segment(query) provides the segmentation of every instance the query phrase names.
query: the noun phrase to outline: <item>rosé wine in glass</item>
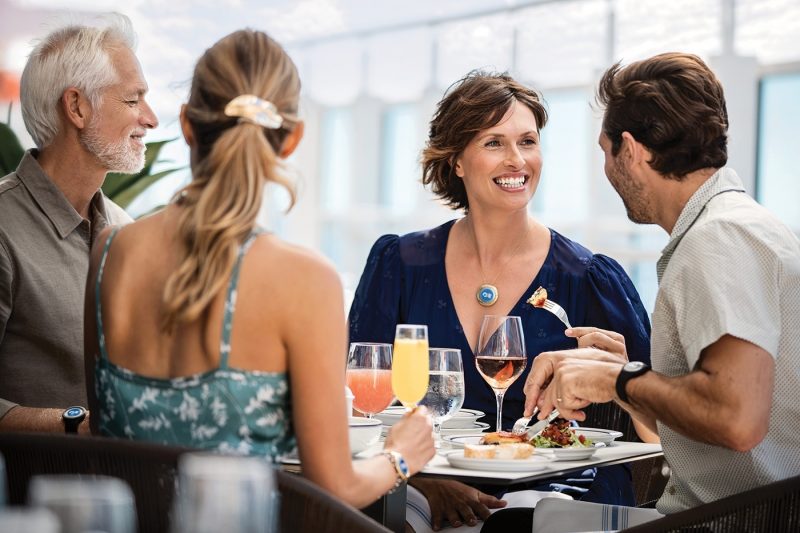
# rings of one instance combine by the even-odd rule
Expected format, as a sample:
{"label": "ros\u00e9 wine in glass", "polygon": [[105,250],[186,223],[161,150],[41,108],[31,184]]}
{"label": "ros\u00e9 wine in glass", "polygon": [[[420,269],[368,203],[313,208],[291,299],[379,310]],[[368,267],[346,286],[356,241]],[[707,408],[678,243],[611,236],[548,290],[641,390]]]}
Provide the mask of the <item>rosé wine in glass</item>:
{"label": "ros\u00e9 wine in glass", "polygon": [[496,431],[502,431],[502,414],[503,400],[505,392],[517,379],[526,367],[527,361],[521,318],[517,316],[508,316],[486,315],[483,319],[479,335],[477,350],[475,352],[475,360],[478,371],[493,390],[496,397]]}

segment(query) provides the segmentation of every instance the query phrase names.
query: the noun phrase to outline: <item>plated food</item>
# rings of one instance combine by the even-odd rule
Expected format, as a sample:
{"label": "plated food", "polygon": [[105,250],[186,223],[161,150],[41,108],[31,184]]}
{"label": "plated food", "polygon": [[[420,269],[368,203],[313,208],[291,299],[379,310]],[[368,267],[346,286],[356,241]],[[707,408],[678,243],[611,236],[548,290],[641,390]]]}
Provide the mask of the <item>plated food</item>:
{"label": "plated food", "polygon": [[446,458],[450,465],[456,468],[472,470],[481,470],[493,472],[532,472],[545,470],[551,460],[534,455],[524,459],[503,459],[495,457],[488,459],[465,457],[465,450],[456,450],[447,454]]}
{"label": "plated food", "polygon": [[534,452],[533,446],[528,443],[505,443],[496,445],[490,444],[466,444],[464,447],[464,458],[492,459],[509,460],[529,458]]}
{"label": "plated food", "polygon": [[561,418],[557,418],[538,435],[531,440],[531,444],[538,448],[586,448],[591,447],[593,443],[585,434],[577,433],[571,426],[569,421]]}
{"label": "plated food", "polygon": [[593,452],[593,442],[582,433],[577,433],[566,420],[560,418],[555,420],[538,435],[529,441],[527,434],[517,434],[503,431],[487,433],[479,437],[464,438],[467,436],[460,436],[461,442],[452,442],[464,448],[463,458],[497,459],[504,460],[525,459],[534,454],[537,448],[543,451],[581,449],[587,452],[579,453],[574,451],[556,454],[560,457],[568,458],[582,456],[589,457]]}
{"label": "plated food", "polygon": [[489,445],[495,445],[515,443],[527,443],[528,441],[526,434],[518,434],[502,431],[497,432],[492,432],[484,434],[481,438],[480,444]]}

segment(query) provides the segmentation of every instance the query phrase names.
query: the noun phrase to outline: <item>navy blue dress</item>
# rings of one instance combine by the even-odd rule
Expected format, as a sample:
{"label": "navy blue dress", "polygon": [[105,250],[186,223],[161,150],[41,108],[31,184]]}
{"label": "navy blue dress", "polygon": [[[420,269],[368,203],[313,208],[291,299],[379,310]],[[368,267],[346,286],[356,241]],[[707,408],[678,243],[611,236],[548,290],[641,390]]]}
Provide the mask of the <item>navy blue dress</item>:
{"label": "navy blue dress", "polygon": [[[450,230],[455,221],[450,221],[438,227],[401,236],[384,234],[372,247],[349,313],[350,342],[393,342],[396,323],[423,324],[428,325],[430,346],[460,349],[463,357],[466,395],[464,407],[483,411],[487,415],[481,420],[494,425],[496,415],[495,395],[476,369],[473,352],[467,341],[457,315],[446,278],[445,253]],[[524,302],[538,286],[545,287],[549,298],[564,307],[573,326],[593,326],[618,332],[625,336],[629,359],[650,362],[650,326],[648,316],[632,283],[620,265],[610,257],[592,253],[584,247],[551,230],[551,245],[544,263],[528,289],[509,313],[522,318],[528,361],[525,371],[506,393],[503,408],[503,425],[507,428],[523,414],[524,402],[523,385],[534,358],[541,352],[577,347],[577,340],[564,336],[564,326],[554,315]],[[613,496],[606,499],[605,503],[632,505]]]}

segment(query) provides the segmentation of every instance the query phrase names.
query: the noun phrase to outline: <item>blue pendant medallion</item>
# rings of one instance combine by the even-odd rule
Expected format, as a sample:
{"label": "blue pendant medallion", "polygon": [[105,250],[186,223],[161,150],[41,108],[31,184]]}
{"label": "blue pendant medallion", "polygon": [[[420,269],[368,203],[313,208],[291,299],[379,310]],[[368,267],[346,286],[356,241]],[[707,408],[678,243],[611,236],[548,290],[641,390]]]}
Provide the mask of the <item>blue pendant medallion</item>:
{"label": "blue pendant medallion", "polygon": [[480,286],[476,294],[476,298],[481,305],[487,307],[491,306],[497,301],[498,297],[498,291],[496,287],[489,284],[485,284]]}

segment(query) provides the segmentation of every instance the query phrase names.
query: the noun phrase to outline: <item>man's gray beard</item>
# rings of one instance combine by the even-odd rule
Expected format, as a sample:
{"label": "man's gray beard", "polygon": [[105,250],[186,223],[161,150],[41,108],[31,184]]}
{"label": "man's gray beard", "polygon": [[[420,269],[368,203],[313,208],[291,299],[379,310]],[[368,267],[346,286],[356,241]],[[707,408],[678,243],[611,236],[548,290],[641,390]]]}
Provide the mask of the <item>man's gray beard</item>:
{"label": "man's gray beard", "polygon": [[100,136],[99,129],[93,120],[80,137],[81,144],[98,159],[108,172],[118,172],[132,174],[141,171],[145,163],[145,155],[144,150],[140,150],[130,144],[130,137],[127,136],[115,142],[107,141]]}

